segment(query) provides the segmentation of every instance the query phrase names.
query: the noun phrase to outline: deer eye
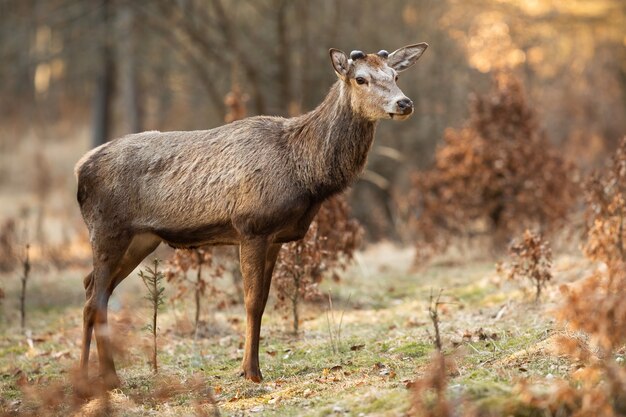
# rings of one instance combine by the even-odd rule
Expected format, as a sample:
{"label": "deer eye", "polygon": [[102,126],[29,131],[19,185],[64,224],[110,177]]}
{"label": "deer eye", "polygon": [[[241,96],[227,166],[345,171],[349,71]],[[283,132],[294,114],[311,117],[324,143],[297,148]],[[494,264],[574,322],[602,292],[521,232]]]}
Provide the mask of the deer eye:
{"label": "deer eye", "polygon": [[356,80],[357,84],[362,85],[367,83],[367,81],[362,77],[358,77],[354,80]]}
{"label": "deer eye", "polygon": [[399,78],[399,76],[397,75],[395,75],[395,81],[397,82]]}

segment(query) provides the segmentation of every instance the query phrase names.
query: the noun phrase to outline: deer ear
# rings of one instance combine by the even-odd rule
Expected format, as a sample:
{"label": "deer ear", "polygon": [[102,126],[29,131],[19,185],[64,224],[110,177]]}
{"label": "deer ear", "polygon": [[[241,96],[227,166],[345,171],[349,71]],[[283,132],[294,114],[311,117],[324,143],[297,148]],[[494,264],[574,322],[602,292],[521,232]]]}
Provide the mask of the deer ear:
{"label": "deer ear", "polygon": [[349,68],[349,64],[347,55],[343,51],[333,48],[332,47],[329,51],[330,56],[333,67],[338,76],[342,78],[346,76],[348,72]]}
{"label": "deer ear", "polygon": [[418,44],[406,46],[399,49],[390,54],[388,58],[388,65],[399,72],[406,70],[416,62],[427,48],[429,44],[425,43],[420,43]]}

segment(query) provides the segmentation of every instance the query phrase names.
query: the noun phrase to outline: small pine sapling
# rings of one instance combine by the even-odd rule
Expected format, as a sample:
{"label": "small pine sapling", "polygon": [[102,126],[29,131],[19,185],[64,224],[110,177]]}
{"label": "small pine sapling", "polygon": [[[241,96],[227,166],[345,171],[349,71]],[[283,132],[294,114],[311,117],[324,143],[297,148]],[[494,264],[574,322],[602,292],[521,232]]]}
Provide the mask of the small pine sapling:
{"label": "small pine sapling", "polygon": [[164,290],[163,283],[164,275],[158,268],[160,261],[155,258],[153,262],[153,267],[147,266],[145,268],[145,272],[140,270],[139,275],[147,289],[149,294],[144,297],[151,303],[152,313],[152,322],[145,328],[151,333],[153,341],[153,345],[151,363],[154,373],[158,373],[157,356],[157,324],[158,312],[160,308],[164,303]]}
{"label": "small pine sapling", "polygon": [[514,241],[509,248],[509,255],[511,259],[508,264],[503,264],[502,269],[505,273],[508,279],[516,280],[523,279],[527,279],[531,281],[535,290],[535,301],[539,301],[541,296],[542,289],[546,288],[547,284],[552,278],[552,251],[548,243],[539,233],[526,230],[521,238]]}
{"label": "small pine sapling", "polygon": [[344,196],[335,196],[325,202],[320,209],[315,219],[312,223],[305,237],[302,240],[285,244],[279,254],[274,274],[274,286],[278,300],[277,307],[291,308],[293,333],[299,333],[299,308],[301,300],[310,300],[321,296],[318,286],[326,273],[333,273],[333,279],[338,280],[337,271],[345,269],[351,261],[360,241],[362,230],[358,222],[350,217],[349,206]]}

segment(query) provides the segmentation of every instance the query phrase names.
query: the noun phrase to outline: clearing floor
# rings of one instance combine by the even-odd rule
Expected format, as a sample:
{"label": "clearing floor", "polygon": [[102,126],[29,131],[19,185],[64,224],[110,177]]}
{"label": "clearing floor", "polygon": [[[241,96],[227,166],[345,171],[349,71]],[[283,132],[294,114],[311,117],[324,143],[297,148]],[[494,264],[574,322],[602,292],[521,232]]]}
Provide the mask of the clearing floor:
{"label": "clearing floor", "polygon": [[[518,382],[535,378],[568,377],[578,366],[555,353],[552,341],[559,332],[550,313],[559,301],[559,284],[576,280],[591,267],[581,258],[561,256],[555,261],[554,279],[537,304],[521,283],[508,282],[497,275],[494,263],[455,257],[435,262],[426,269],[413,269],[413,250],[380,243],[358,253],[355,264],[338,283],[327,281],[322,286],[325,297],[316,303],[303,305],[299,335],[292,335],[289,311],[275,309],[273,299],[268,305],[262,329],[261,365],[265,380],[260,385],[245,381],[239,376],[245,321],[242,304],[216,309],[209,298],[198,337],[193,338],[191,303],[167,302],[159,317],[158,355],[159,373],[154,376],[148,363],[151,340],[145,327],[149,322],[150,311],[141,280],[134,274],[119,287],[110,303],[112,328],[118,349],[116,360],[123,387],[108,394],[108,415],[139,416],[219,415],[308,416],[345,415],[405,415],[411,404],[410,382],[426,373],[433,351],[433,325],[428,314],[429,298],[441,291],[440,326],[444,351],[455,358],[456,368],[450,374],[448,389],[450,397],[463,397],[495,415],[516,414],[515,390]],[[104,398],[80,402],[63,401],[71,397],[71,375],[79,360],[83,302],[82,277],[88,272],[83,267],[63,270],[35,268],[28,286],[26,333],[19,328],[19,273],[1,276],[5,295],[0,323],[0,409],[9,415],[36,413],[49,407],[49,415],[99,415]],[[166,285],[166,297],[175,290]],[[94,367],[96,353],[92,344]]]}

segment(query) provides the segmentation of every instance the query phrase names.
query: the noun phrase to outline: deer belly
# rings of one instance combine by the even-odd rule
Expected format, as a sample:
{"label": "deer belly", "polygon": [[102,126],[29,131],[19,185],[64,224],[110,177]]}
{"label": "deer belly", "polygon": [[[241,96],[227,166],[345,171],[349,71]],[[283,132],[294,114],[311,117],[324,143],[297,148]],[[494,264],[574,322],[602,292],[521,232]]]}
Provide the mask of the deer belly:
{"label": "deer belly", "polygon": [[171,246],[177,248],[189,248],[207,245],[230,245],[239,243],[239,237],[237,232],[233,227],[231,223],[214,223],[195,227],[183,228],[164,228],[152,230],[157,235],[164,241]]}

